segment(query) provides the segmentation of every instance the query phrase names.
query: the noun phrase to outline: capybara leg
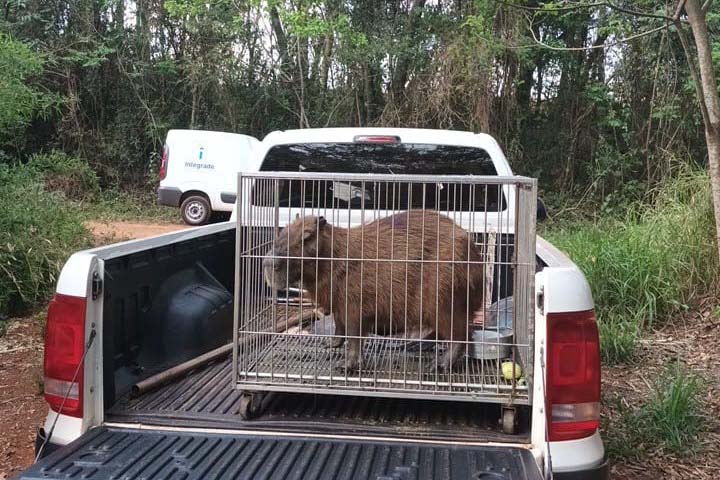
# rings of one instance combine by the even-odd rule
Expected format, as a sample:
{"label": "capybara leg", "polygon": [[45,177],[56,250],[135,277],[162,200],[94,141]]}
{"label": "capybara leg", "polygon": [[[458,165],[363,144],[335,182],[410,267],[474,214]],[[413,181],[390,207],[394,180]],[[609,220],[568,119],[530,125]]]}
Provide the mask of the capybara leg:
{"label": "capybara leg", "polygon": [[344,344],[346,335],[344,322],[341,321],[338,317],[338,315],[334,315],[334,332],[335,336],[330,339],[330,346],[333,348],[340,348]]}
{"label": "capybara leg", "polygon": [[[446,372],[450,372],[453,367],[457,362],[462,357],[465,350],[465,344],[461,343],[457,343],[453,342],[448,348],[445,353],[443,358],[441,364],[442,369]],[[453,370],[457,370],[457,366],[456,368]]]}
{"label": "capybara leg", "polygon": [[352,338],[348,340],[346,363],[347,363],[347,369],[351,371],[356,371],[361,368],[362,356],[362,341],[357,338]]}

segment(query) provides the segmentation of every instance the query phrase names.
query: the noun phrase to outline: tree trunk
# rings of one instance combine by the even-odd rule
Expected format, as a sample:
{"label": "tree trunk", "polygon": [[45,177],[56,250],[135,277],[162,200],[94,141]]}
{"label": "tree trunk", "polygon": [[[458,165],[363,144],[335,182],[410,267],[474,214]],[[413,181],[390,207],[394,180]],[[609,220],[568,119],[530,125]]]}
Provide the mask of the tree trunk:
{"label": "tree trunk", "polygon": [[[697,91],[702,112],[705,129],[705,135],[708,152],[709,171],[711,186],[716,227],[716,245],[720,256],[720,103],[712,60],[712,50],[705,15],[698,0],[686,0],[685,8],[696,45],[700,75],[700,87]],[[694,68],[694,64],[690,64],[690,69]]]}
{"label": "tree trunk", "polygon": [[392,74],[391,85],[391,92],[396,105],[400,103],[400,98],[403,94],[408,77],[411,64],[411,59],[410,50],[416,41],[416,34],[417,24],[422,14],[422,10],[426,4],[425,0],[413,0],[409,8],[407,22],[404,31],[403,41],[401,43],[401,48],[398,57],[396,68]]}
{"label": "tree trunk", "polygon": [[333,40],[333,33],[329,33],[325,36],[323,48],[322,61],[320,69],[320,79],[319,81],[322,91],[326,91],[328,87],[328,77],[331,59]]}
{"label": "tree trunk", "polygon": [[272,29],[275,35],[280,59],[280,68],[281,72],[285,72],[289,63],[289,57],[288,42],[281,22],[279,13],[276,7],[272,6],[269,11]]}

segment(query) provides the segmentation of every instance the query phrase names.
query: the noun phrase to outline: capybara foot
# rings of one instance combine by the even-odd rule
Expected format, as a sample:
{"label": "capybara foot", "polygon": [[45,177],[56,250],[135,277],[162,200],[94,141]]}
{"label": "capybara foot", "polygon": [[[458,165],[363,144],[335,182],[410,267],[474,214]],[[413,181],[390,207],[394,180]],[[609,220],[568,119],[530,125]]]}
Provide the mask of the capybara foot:
{"label": "capybara foot", "polygon": [[361,363],[358,358],[354,360],[348,357],[347,359],[339,361],[334,364],[334,370],[340,373],[349,372],[356,372],[360,370],[361,367]]}
{"label": "capybara foot", "polygon": [[453,369],[453,365],[457,365],[458,361],[462,356],[465,350],[465,345],[461,343],[452,343],[448,348],[445,353],[441,361],[441,365],[440,366],[445,373],[449,373],[451,370],[456,371],[459,367],[457,366]]}

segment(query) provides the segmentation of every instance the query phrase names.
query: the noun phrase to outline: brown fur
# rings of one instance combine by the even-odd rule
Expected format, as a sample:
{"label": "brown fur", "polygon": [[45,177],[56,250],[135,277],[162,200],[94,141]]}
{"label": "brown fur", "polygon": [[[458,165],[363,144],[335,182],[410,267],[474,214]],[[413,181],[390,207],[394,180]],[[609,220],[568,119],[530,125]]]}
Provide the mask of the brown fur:
{"label": "brown fur", "polygon": [[[358,227],[347,229],[330,226],[323,217],[305,217],[297,219],[279,233],[264,261],[265,278],[269,285],[280,289],[289,286],[300,286],[306,290],[317,307],[333,314],[337,334],[348,336],[348,368],[358,368],[361,360],[361,341],[357,337],[375,333],[388,335],[400,332],[420,336],[434,331],[440,340],[467,341],[468,320],[482,303],[482,285],[483,269],[480,263],[481,255],[467,233],[449,218],[429,210],[411,210]],[[451,344],[441,366],[447,370],[464,352],[464,344]],[[341,345],[344,338],[339,336],[335,346]],[[320,260],[316,258],[332,258],[338,260]],[[287,256],[300,258],[287,260]]]}

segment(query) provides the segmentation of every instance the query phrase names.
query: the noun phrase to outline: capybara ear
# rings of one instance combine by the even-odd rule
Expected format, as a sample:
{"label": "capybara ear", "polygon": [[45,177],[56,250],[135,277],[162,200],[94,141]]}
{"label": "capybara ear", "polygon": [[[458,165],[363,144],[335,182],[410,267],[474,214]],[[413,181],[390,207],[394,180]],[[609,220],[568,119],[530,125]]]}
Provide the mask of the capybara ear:
{"label": "capybara ear", "polygon": [[299,219],[300,217],[300,213],[296,213],[295,220]]}
{"label": "capybara ear", "polygon": [[303,225],[303,240],[306,240],[310,238],[315,234],[318,227],[317,220],[313,219],[310,222],[309,218],[306,218]]}

